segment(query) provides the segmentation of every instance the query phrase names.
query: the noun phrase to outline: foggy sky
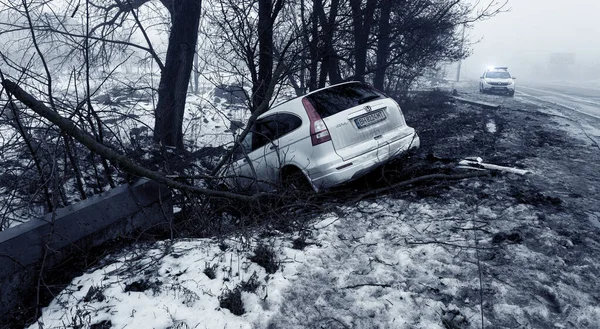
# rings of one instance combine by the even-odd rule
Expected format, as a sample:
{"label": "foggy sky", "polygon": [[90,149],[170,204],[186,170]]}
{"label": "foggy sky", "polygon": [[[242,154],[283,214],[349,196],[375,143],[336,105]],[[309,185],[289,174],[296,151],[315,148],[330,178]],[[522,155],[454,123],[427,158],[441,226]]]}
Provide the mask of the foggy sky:
{"label": "foggy sky", "polygon": [[[510,0],[509,4],[510,10],[486,21],[477,23],[469,33],[470,41],[481,40],[478,44],[472,45],[473,55],[463,62],[462,76],[466,78],[478,78],[486,67],[490,65],[509,66],[513,75],[527,79],[532,79],[547,72],[541,72],[547,70],[550,53],[575,53],[576,63],[569,70],[569,78],[578,79],[600,77],[600,0]],[[598,67],[598,72],[593,71]]]}

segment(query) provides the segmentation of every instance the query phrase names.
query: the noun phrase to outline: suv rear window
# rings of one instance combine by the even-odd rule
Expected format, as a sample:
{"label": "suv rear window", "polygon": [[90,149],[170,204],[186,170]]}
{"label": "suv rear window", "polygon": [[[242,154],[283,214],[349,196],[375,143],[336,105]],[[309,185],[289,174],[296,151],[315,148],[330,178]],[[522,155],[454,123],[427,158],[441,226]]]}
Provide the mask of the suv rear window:
{"label": "suv rear window", "polygon": [[345,110],[376,99],[385,98],[387,97],[385,95],[373,88],[365,84],[359,83],[351,83],[330,88],[305,96],[311,102],[322,119]]}

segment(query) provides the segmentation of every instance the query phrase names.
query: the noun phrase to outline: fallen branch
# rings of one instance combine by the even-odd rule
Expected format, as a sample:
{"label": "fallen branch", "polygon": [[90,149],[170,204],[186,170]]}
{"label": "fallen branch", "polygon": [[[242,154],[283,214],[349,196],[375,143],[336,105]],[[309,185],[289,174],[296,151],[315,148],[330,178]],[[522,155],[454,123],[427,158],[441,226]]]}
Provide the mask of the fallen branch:
{"label": "fallen branch", "polygon": [[494,248],[486,247],[475,247],[471,246],[452,243],[447,242],[439,241],[435,239],[434,240],[422,241],[411,241],[405,238],[405,243],[408,245],[427,245],[431,244],[450,247],[458,248],[463,249],[492,249]]}
{"label": "fallen branch", "polygon": [[470,172],[468,173],[451,175],[445,174],[433,174],[422,176],[399,182],[395,184],[377,189],[371,190],[359,195],[347,203],[351,204],[359,201],[367,197],[379,194],[386,191],[403,187],[423,182],[430,181],[441,180],[448,181],[459,180],[483,176],[487,176],[491,173],[481,170],[483,171]]}
{"label": "fallen branch", "polygon": [[225,154],[217,164],[211,173],[212,176],[216,176],[220,170],[232,156],[242,144],[242,142],[246,136],[252,128],[252,124],[257,120],[259,116],[269,110],[269,104],[275,89],[275,84],[280,75],[282,74],[284,69],[284,65],[280,63],[273,74],[273,78],[267,89],[266,95],[263,101],[259,104],[258,108],[254,111],[248,120],[246,126],[242,132],[238,135],[234,143],[232,148]]}
{"label": "fallen branch", "polygon": [[366,283],[364,284],[359,284],[342,287],[342,289],[351,289],[358,288],[366,286],[370,286],[387,288],[391,287],[391,284],[386,284],[370,283]]}
{"label": "fallen branch", "polygon": [[63,117],[59,114],[51,109],[21,88],[15,83],[5,78],[2,83],[6,91],[11,94],[25,105],[38,114],[53,123],[66,133],[74,138],[90,150],[101,156],[115,163],[128,172],[134,175],[148,178],[172,188],[208,196],[219,197],[248,202],[255,201],[266,194],[258,194],[253,196],[249,196],[223,191],[219,191],[192,186],[179,182],[167,177],[161,173],[147,169],[134,162],[127,157],[98,142],[91,136],[77,127],[72,121]]}

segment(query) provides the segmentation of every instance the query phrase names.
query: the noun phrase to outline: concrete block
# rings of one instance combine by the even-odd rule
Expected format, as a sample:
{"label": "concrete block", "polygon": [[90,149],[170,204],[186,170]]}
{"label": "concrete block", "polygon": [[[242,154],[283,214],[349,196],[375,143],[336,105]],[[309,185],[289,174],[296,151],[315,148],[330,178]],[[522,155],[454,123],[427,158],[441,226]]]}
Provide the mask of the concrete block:
{"label": "concrete block", "polygon": [[111,190],[48,214],[42,218],[36,219],[0,232],[0,325],[8,321],[6,317],[14,308],[23,305],[23,298],[36,289],[36,284],[43,259],[45,269],[49,269],[65,259],[69,258],[72,253],[83,252],[121,236],[127,236],[160,225],[170,225],[173,215],[171,193],[168,188],[150,180],[142,179],[131,185],[121,185]]}

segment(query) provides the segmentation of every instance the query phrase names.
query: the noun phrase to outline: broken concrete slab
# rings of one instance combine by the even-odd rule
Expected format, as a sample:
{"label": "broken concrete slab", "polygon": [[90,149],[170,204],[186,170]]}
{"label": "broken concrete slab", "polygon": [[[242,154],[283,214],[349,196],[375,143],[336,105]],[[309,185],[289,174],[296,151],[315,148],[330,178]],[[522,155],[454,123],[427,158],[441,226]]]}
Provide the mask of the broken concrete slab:
{"label": "broken concrete slab", "polygon": [[171,192],[167,187],[146,179],[141,179],[135,183],[122,185],[103,193],[64,208],[59,209],[41,218],[33,219],[28,222],[0,232],[0,327],[8,314],[24,304],[24,300],[36,287],[37,279],[41,271],[49,269],[77,253],[84,253],[95,247],[119,237],[123,237],[153,227],[170,225],[173,215]]}
{"label": "broken concrete slab", "polygon": [[482,108],[496,109],[500,108],[500,105],[491,103],[474,100],[456,96],[452,97],[457,100],[462,102],[479,106],[484,107]]}

